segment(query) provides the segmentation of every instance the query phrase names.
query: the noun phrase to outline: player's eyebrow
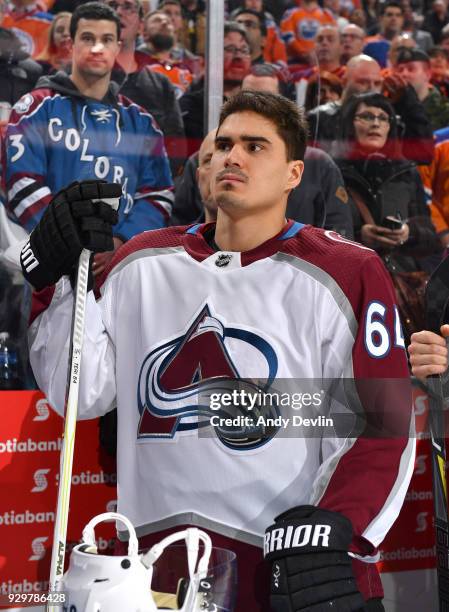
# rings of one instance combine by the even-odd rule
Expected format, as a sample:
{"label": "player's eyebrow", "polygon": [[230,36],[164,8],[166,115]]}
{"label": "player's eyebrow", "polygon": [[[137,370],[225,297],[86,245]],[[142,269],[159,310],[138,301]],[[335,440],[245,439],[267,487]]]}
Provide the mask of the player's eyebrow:
{"label": "player's eyebrow", "polygon": [[[270,140],[263,136],[243,134],[236,139],[246,142],[264,142],[268,144],[273,144]],[[231,137],[221,136],[217,136],[214,143],[230,143],[234,141]]]}

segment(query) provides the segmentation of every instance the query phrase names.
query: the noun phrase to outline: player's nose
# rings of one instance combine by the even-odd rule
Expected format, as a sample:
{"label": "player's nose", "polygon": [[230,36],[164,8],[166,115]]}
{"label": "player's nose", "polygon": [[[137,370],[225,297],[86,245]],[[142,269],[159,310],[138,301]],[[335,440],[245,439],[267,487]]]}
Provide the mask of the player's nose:
{"label": "player's nose", "polygon": [[233,165],[241,166],[243,162],[242,147],[236,144],[229,149],[225,158],[225,167]]}

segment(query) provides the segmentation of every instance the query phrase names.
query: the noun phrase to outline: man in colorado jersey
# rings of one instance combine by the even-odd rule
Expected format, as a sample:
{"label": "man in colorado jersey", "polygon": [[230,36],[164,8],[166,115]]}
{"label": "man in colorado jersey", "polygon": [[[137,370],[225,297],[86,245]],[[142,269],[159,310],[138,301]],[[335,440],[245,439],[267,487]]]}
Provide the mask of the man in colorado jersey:
{"label": "man in colorado jersey", "polygon": [[[38,88],[22,97],[14,106],[6,136],[6,184],[9,209],[29,232],[35,227],[54,193],[75,179],[100,179],[120,183],[123,187],[118,224],[114,229],[115,247],[143,230],[164,227],[171,210],[171,177],[162,135],[148,112],[117,93],[110,81],[111,71],[119,51],[120,21],[112,9],[100,3],[89,3],[78,8],[72,17],[71,34],[73,41],[73,62],[71,76],[61,72],[39,81]],[[103,257],[97,256],[97,265]]]}
{"label": "man in colorado jersey", "polygon": [[[393,289],[380,258],[372,250],[342,238],[339,234],[284,219],[288,194],[301,180],[307,129],[300,110],[291,102],[275,94],[243,90],[223,105],[211,163],[211,192],[218,206],[217,222],[143,233],[120,248],[103,276],[99,300],[88,294],[79,407],[82,420],[101,415],[118,405],[118,511],[130,517],[144,546],[182,525],[198,525],[212,533],[214,544],[237,551],[239,579],[237,612],[321,610],[344,612],[382,610],[382,587],[376,565],[378,547],[399,513],[414,466],[414,441],[409,435],[412,405],[404,347]],[[105,203],[91,201],[110,196],[110,185],[79,183],[60,192],[47,209],[22,254],[22,271],[36,290],[30,334],[31,361],[37,381],[56,410],[63,412],[73,292],[68,278],[82,246],[95,250],[106,249],[114,219]],[[287,437],[280,426],[218,424],[214,393],[242,381],[256,394],[283,382],[294,389],[297,379],[347,380],[340,406],[358,411],[365,425],[354,435],[296,433]],[[235,415],[251,416],[234,400]],[[86,230],[95,219],[102,229],[94,233]],[[397,435],[386,434],[392,421]]]}

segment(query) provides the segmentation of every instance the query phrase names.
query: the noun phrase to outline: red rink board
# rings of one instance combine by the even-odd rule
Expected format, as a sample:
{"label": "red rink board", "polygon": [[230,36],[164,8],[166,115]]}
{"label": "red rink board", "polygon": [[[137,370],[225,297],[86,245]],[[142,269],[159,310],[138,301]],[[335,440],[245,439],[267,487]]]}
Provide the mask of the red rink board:
{"label": "red rink board", "polygon": [[[0,594],[44,591],[47,587],[49,572],[59,469],[59,451],[63,421],[49,406],[40,392],[0,392]],[[381,547],[380,571],[387,572],[427,569],[435,567],[430,453],[429,440],[423,439],[427,416],[427,398],[421,390],[415,388],[415,410],[419,440],[415,471],[406,501],[399,518]],[[84,525],[97,513],[115,509],[116,491],[114,462],[99,451],[98,420],[79,421],[77,428],[68,533],[69,546],[78,542]],[[115,533],[114,524],[101,524],[95,532],[100,536],[99,546],[103,551],[110,547]]]}
{"label": "red rink board", "polygon": [[[45,590],[48,584],[59,472],[59,462],[63,420],[51,409],[40,392],[0,392],[0,532],[1,536],[0,555],[0,594],[11,592],[32,592]],[[99,457],[98,420],[79,421],[77,427],[68,530],[68,544],[74,545],[79,541],[83,527],[95,515],[105,511],[115,509],[116,491],[115,465],[109,458]],[[105,549],[115,533],[114,523],[99,525],[100,547]]]}

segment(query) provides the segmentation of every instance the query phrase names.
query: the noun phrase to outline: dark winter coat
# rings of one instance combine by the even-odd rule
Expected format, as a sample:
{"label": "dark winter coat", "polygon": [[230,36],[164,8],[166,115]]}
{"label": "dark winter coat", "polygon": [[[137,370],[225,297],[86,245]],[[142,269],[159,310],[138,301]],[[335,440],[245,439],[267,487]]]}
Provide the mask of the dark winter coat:
{"label": "dark winter coat", "polygon": [[186,158],[186,146],[184,135],[183,122],[179,105],[173,85],[166,76],[152,71],[145,67],[145,63],[148,56],[137,51],[134,56],[138,64],[138,70],[128,75],[116,64],[110,78],[119,86],[119,92],[146,110],[153,116],[164,135],[164,140],[172,171],[174,176]]}
{"label": "dark winter coat", "polygon": [[[390,251],[379,250],[379,254],[388,256],[396,262],[398,268],[404,271],[411,271],[425,268],[419,259],[438,252],[439,244],[426,203],[422,182],[414,164],[405,160],[394,161],[375,155],[363,159],[338,162],[348,191],[357,194],[367,206],[376,224],[382,226],[382,220],[387,216],[399,216],[409,225],[410,231],[409,238],[405,244]],[[359,241],[361,228],[365,223],[357,206],[351,200],[355,239]]]}
{"label": "dark winter coat", "polygon": [[9,30],[0,27],[0,101],[9,103],[12,106],[25,94],[33,89],[38,79],[42,74],[42,69],[40,65],[29,57],[21,48],[21,44],[17,37]]}

